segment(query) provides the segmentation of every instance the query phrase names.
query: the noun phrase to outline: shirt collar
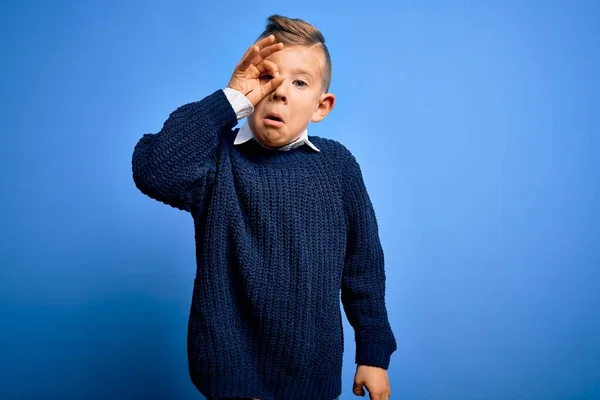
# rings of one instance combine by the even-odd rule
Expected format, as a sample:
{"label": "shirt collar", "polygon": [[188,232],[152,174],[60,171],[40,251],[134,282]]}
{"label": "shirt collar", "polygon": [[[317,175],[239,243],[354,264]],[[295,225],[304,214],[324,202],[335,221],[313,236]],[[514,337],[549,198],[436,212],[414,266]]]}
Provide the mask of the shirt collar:
{"label": "shirt collar", "polygon": [[[321,152],[313,143],[311,143],[308,137],[307,129],[304,129],[300,135],[296,140],[281,147],[276,150],[283,151],[287,151],[295,148],[305,144],[312,148],[314,151]],[[233,144],[235,145],[239,145],[253,139],[264,147],[266,147],[255,138],[253,133],[247,121],[246,121],[240,129],[237,134]]]}

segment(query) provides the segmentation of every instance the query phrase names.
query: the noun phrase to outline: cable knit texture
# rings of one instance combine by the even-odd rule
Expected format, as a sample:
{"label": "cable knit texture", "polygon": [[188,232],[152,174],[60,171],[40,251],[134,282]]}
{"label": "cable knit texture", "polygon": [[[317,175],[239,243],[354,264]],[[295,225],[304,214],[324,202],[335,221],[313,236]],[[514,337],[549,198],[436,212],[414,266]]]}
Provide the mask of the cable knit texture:
{"label": "cable knit texture", "polygon": [[222,91],[218,90],[202,100],[185,105],[172,112],[158,134],[144,134],[135,147],[132,162],[134,182],[142,193],[171,206],[191,213],[195,228],[197,267],[189,319],[187,344],[190,377],[202,395],[213,397],[251,397],[263,400],[331,400],[342,394],[341,371],[344,346],[340,298],[347,317],[354,330],[356,364],[388,368],[391,355],[396,349],[396,342],[389,324],[385,303],[385,281],[384,260],[375,214],[358,164],[350,151],[337,141],[316,136],[309,138],[321,151],[316,152],[305,145],[287,152],[269,150],[252,141],[234,147],[236,115]]}

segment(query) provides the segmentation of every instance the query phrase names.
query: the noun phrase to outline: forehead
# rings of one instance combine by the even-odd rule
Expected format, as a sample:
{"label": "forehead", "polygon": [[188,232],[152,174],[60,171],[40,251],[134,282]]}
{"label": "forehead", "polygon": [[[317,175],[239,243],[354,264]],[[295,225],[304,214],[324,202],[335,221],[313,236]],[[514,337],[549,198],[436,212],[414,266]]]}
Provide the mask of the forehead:
{"label": "forehead", "polygon": [[267,59],[277,64],[280,70],[301,70],[316,77],[320,76],[324,66],[324,55],[322,49],[318,46],[289,45],[285,45],[283,49],[267,57]]}

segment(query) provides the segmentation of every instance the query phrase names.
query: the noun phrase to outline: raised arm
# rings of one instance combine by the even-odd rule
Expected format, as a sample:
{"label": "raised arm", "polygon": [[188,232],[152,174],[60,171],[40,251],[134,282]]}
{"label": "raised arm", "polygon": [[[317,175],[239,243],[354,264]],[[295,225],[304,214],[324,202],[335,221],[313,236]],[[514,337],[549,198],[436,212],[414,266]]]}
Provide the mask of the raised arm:
{"label": "raised arm", "polygon": [[135,147],[132,159],[133,180],[141,192],[152,198],[188,212],[194,204],[202,198],[204,188],[214,174],[216,166],[216,152],[223,132],[231,130],[237,121],[236,115],[222,90],[219,90],[199,101],[187,104],[172,112],[159,132],[154,134],[144,134]]}
{"label": "raised arm", "polygon": [[384,256],[379,237],[377,222],[373,207],[364,183],[360,167],[353,156],[348,151],[342,164],[342,180],[344,187],[344,201],[348,223],[348,236],[346,257],[343,273],[341,298],[347,318],[354,329],[356,346],[355,362],[359,365],[373,366],[388,369],[391,355],[397,348],[395,339],[389,323],[385,302],[385,283]]}
{"label": "raised arm", "polygon": [[[271,35],[250,46],[234,70],[226,91],[219,90],[199,101],[187,104],[172,112],[159,133],[143,135],[135,147],[132,159],[133,180],[140,191],[152,198],[182,210],[189,211],[202,201],[207,187],[211,184],[215,174],[217,150],[223,139],[223,133],[232,129],[238,120],[248,115],[256,104],[280,85],[286,77],[278,76],[277,66],[264,58],[283,48],[283,44],[275,42],[275,37]],[[276,78],[269,80],[260,80],[261,74],[268,73]],[[244,100],[239,102],[240,95]]]}

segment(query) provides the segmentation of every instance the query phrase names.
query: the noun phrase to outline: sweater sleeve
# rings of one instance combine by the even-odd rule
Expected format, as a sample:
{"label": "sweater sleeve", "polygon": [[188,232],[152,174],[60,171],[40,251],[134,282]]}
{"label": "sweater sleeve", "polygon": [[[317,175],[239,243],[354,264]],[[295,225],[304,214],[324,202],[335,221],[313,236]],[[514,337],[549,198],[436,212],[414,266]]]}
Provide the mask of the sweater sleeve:
{"label": "sweater sleeve", "polygon": [[384,256],[379,237],[377,220],[358,164],[353,155],[348,152],[342,165],[342,180],[344,188],[344,201],[348,224],[347,248],[342,280],[341,300],[347,317],[354,331],[356,345],[355,364],[373,366],[388,369],[391,355],[397,348],[395,338],[389,323],[385,302],[385,283]]}
{"label": "sweater sleeve", "polygon": [[231,130],[237,123],[236,114],[222,90],[218,90],[204,99],[181,106],[171,113],[159,132],[144,134],[134,148],[132,159],[133,180],[140,191],[150,197],[166,204],[188,212],[203,199],[205,189],[214,177],[217,155],[217,148],[223,137],[222,133]]}

